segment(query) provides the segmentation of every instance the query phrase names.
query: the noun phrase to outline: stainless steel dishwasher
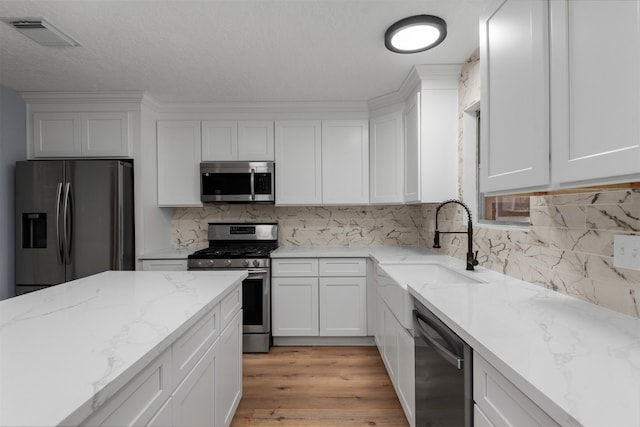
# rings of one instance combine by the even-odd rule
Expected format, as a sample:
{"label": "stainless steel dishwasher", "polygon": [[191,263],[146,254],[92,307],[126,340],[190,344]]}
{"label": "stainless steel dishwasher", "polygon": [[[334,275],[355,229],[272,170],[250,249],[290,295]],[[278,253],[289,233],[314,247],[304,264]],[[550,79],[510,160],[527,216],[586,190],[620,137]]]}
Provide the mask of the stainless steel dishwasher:
{"label": "stainless steel dishwasher", "polygon": [[413,314],[415,342],[415,385],[416,427],[472,427],[473,423],[472,370],[472,349],[434,314],[418,301],[414,299],[414,309]]}

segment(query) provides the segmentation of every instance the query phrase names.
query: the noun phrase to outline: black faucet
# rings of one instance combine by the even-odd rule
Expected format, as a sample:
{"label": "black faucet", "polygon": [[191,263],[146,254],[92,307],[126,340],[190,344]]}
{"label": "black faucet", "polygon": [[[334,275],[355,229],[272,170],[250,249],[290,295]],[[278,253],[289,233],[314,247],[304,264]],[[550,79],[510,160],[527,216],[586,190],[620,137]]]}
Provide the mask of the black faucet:
{"label": "black faucet", "polygon": [[[432,248],[441,248],[440,243],[440,234],[467,234],[468,240],[468,249],[466,257],[466,270],[474,270],[474,266],[478,265],[477,255],[479,251],[473,252],[473,239],[472,216],[470,210],[466,204],[459,200],[451,199],[443,202],[438,206],[436,211],[434,244]],[[466,211],[468,215],[468,223],[466,232],[454,232],[452,231],[442,232],[438,230],[438,214],[441,208],[445,205],[455,203],[461,205]]]}

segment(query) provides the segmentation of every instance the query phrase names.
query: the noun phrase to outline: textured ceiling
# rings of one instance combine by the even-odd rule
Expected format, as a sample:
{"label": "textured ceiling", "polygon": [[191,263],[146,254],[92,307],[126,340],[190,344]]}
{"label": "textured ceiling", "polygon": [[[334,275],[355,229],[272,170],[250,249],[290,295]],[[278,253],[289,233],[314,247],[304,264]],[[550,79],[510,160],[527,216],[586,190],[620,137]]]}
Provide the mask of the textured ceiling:
{"label": "textured ceiling", "polygon": [[[40,46],[4,23],[0,23],[0,83],[18,91],[77,91],[144,90],[160,101],[228,102],[297,101],[363,101],[396,91],[413,65],[463,63],[478,46],[478,18],[486,0],[218,0],[200,1],[178,0],[80,0],[70,1],[48,0],[0,0],[0,17],[44,17],[81,44],[79,48],[57,48]],[[397,20],[415,14],[435,14],[448,22],[448,38],[431,51],[410,55],[395,54],[384,49],[383,37],[385,29]]]}

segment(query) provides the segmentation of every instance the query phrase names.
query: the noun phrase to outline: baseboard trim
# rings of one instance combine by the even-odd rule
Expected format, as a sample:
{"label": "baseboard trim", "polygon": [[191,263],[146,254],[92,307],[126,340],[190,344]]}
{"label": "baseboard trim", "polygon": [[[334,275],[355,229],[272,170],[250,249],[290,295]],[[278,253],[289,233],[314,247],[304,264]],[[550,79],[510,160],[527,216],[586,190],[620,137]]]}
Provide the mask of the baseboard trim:
{"label": "baseboard trim", "polygon": [[273,337],[273,345],[276,346],[374,346],[375,344],[374,337],[370,336],[366,336],[362,337]]}

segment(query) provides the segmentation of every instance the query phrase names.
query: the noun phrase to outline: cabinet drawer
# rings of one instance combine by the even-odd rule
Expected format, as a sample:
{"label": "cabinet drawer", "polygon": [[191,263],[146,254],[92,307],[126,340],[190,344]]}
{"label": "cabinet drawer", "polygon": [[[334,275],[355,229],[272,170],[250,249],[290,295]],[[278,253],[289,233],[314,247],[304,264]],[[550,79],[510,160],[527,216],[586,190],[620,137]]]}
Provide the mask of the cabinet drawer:
{"label": "cabinet drawer", "polygon": [[90,417],[81,423],[82,426],[114,426],[146,425],[169,397],[173,388],[173,384],[171,364],[171,351],[167,350],[136,376]]}
{"label": "cabinet drawer", "polygon": [[359,258],[326,258],[319,260],[319,270],[320,276],[333,276],[337,277],[354,276],[366,276],[366,260]]}
{"label": "cabinet drawer", "polygon": [[221,322],[220,305],[216,305],[213,309],[201,319],[179,338],[173,343],[173,354],[174,380],[177,385],[194,366],[212,344],[218,336],[221,330]]}
{"label": "cabinet drawer", "polygon": [[165,259],[160,259],[156,260],[142,260],[142,267],[143,271],[187,271],[188,268],[186,259],[175,259],[171,260]]}
{"label": "cabinet drawer", "polygon": [[242,308],[242,285],[239,285],[231,291],[231,293],[224,298],[220,304],[221,314],[221,329],[224,329],[229,323],[237,312]]}
{"label": "cabinet drawer", "polygon": [[498,426],[536,426],[545,427],[560,426],[555,421],[514,385],[478,354],[474,352],[473,363],[473,397],[477,405],[492,424]]}
{"label": "cabinet drawer", "polygon": [[272,277],[305,277],[318,276],[318,259],[308,259],[301,258],[297,259],[277,259],[273,260],[272,269]]}

